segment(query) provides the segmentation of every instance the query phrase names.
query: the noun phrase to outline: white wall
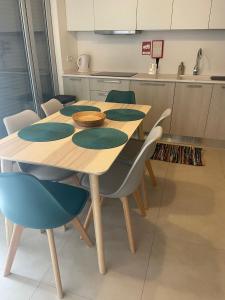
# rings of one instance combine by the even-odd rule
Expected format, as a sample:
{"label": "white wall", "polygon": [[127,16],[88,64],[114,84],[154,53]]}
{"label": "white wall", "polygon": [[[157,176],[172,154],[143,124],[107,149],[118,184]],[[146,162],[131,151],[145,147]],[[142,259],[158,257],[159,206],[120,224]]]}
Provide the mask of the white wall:
{"label": "white wall", "polygon": [[[66,21],[66,17],[65,0],[51,0],[51,9],[53,28],[54,39],[56,58],[59,86],[60,93],[63,93],[63,85],[62,76],[64,71],[70,70],[74,67],[75,63],[74,61],[77,56],[77,49],[76,40],[73,33],[67,31]],[[72,61],[68,61],[67,57],[71,57],[70,56],[74,59]]]}
{"label": "white wall", "polygon": [[92,32],[85,32],[73,33],[74,39],[77,43],[77,49],[78,55],[84,53],[90,54],[92,59],[91,65],[93,70],[128,71],[143,72],[147,72],[150,62],[153,62],[150,57],[141,55],[141,43],[146,40],[161,39],[165,40],[164,58],[160,61],[160,73],[176,73],[179,62],[184,61],[186,68],[186,74],[191,74],[194,66],[198,48],[203,47],[204,57],[202,61],[201,74],[225,74],[225,30],[214,31],[210,30],[186,31],[181,31],[149,31],[133,36],[103,36],[95,34]]}

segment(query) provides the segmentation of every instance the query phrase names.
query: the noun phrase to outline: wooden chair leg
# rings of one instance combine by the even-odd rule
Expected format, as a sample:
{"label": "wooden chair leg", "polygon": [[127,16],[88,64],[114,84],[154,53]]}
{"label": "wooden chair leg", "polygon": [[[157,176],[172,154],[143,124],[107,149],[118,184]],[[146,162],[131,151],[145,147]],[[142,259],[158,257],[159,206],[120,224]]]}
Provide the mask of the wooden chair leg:
{"label": "wooden chair leg", "polygon": [[88,212],[86,216],[85,221],[83,226],[85,230],[89,227],[89,225],[93,216],[92,204],[91,203],[88,211]]}
{"label": "wooden chair leg", "polygon": [[63,297],[62,283],[61,282],[60,274],[58,262],[56,248],[54,238],[53,230],[51,229],[47,229],[46,231],[47,233],[49,246],[51,258],[53,270],[54,275],[56,284],[57,293],[59,298],[62,299]]}
{"label": "wooden chair leg", "polygon": [[6,239],[6,243],[8,247],[10,246],[10,242],[12,237],[14,227],[13,223],[6,218],[5,219],[5,227]]}
{"label": "wooden chair leg", "polygon": [[23,229],[24,228],[18,225],[14,225],[14,227],[12,237],[11,239],[9,248],[6,262],[4,272],[4,276],[8,276],[10,273],[11,269],[16,253],[19,243]]}
{"label": "wooden chair leg", "polygon": [[135,199],[137,206],[139,209],[142,216],[145,217],[146,215],[144,204],[141,197],[141,193],[140,193],[139,189],[133,193],[133,195]]}
{"label": "wooden chair leg", "polygon": [[93,246],[93,244],[86,232],[84,228],[80,222],[77,218],[75,218],[71,221],[73,225],[77,230],[78,230],[82,238],[86,243],[89,247]]}
{"label": "wooden chair leg", "polygon": [[[93,213],[92,204],[91,202],[89,209],[88,208],[88,212],[85,219],[84,224],[83,226],[86,231],[87,231],[88,228],[93,217]],[[101,202],[102,205],[104,199],[103,198],[102,196],[100,200]]]}
{"label": "wooden chair leg", "polygon": [[149,202],[147,190],[146,188],[145,175],[143,174],[141,185],[143,197],[144,206],[147,211],[149,208]]}
{"label": "wooden chair leg", "polygon": [[122,200],[121,201],[123,206],[125,220],[126,226],[128,237],[129,244],[130,250],[133,253],[137,252],[136,251],[135,241],[134,240],[132,227],[131,220],[129,205],[127,196],[120,199]]}
{"label": "wooden chair leg", "polygon": [[150,160],[147,160],[145,163],[147,169],[152,182],[152,185],[155,186],[157,185],[156,177],[155,177],[151,164]]}

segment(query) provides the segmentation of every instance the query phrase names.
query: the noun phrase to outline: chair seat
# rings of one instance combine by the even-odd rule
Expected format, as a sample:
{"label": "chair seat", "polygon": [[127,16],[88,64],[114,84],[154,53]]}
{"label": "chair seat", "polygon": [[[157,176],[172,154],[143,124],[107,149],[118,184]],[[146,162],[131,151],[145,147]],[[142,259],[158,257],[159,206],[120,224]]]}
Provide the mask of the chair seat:
{"label": "chair seat", "polygon": [[130,139],[126,145],[123,149],[118,158],[121,161],[125,162],[129,164],[132,164],[139,153],[144,143],[144,141],[136,139]]}
{"label": "chair seat", "polygon": [[65,180],[65,179],[74,175],[74,172],[67,170],[54,167],[52,167],[41,165],[35,165],[23,163],[19,163],[19,165],[22,171],[26,173],[30,174],[36,177],[41,180],[45,180],[60,181]]}
{"label": "chair seat", "polygon": [[[100,176],[99,177],[99,183],[100,195],[106,197],[113,197],[111,198],[117,197],[115,193],[119,189],[127,175],[130,169],[130,165],[118,162],[117,160],[108,171],[104,174]],[[84,175],[81,180],[81,186],[84,188],[89,190],[90,186],[89,180],[89,176],[88,175]]]}
{"label": "chair seat", "polygon": [[89,193],[85,190],[81,188],[76,187],[69,185],[56,182],[46,181],[44,179],[41,183],[53,196],[61,207],[70,215],[71,215],[71,219],[72,219],[79,214],[84,207],[88,199],[89,195]]}

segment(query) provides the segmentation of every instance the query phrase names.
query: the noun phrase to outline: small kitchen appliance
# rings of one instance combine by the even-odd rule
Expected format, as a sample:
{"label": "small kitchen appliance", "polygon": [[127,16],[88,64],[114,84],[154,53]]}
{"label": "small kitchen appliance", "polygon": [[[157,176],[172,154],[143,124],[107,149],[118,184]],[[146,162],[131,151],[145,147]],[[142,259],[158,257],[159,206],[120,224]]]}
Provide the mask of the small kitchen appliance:
{"label": "small kitchen appliance", "polygon": [[78,72],[89,72],[90,70],[90,56],[86,54],[83,54],[79,56],[77,60]]}

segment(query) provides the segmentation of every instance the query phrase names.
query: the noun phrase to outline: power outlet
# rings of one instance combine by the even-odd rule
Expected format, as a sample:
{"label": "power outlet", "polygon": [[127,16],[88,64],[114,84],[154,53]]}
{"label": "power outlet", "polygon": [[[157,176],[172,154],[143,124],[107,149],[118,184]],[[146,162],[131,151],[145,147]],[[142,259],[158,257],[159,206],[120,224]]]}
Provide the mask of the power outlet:
{"label": "power outlet", "polygon": [[71,56],[67,55],[66,58],[67,63],[68,62],[72,62],[73,60],[73,56]]}

